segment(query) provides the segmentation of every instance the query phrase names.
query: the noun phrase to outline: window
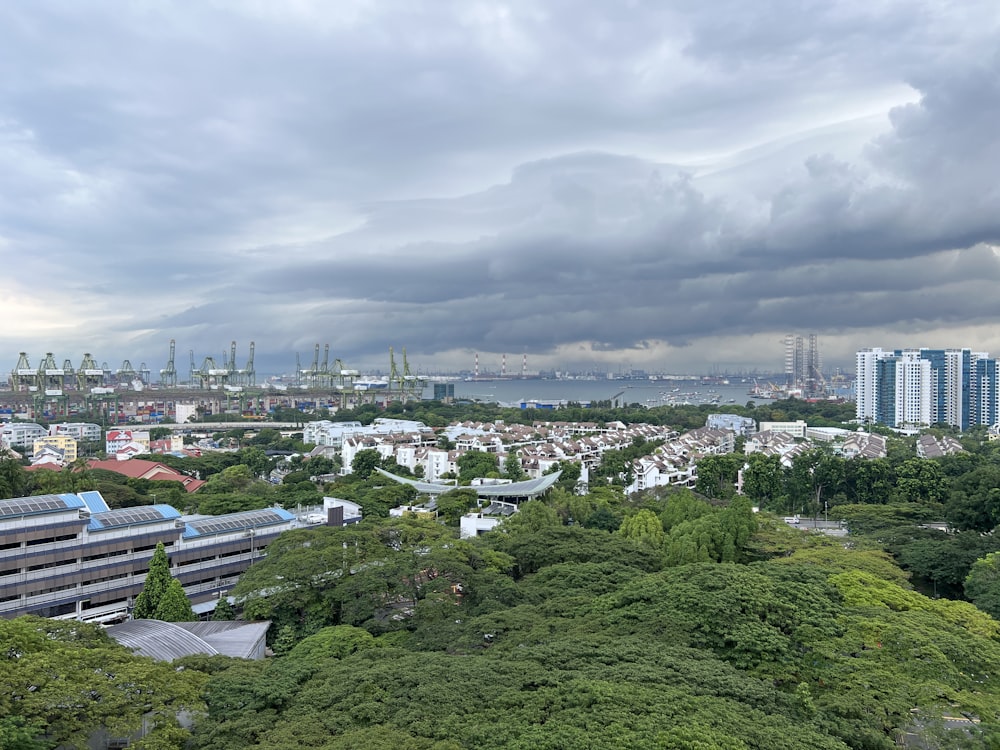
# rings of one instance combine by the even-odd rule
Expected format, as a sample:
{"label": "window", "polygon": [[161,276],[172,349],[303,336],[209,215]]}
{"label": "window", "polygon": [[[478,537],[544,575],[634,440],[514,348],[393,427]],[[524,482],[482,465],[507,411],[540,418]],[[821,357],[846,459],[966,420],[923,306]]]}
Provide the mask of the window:
{"label": "window", "polygon": [[83,581],[81,585],[86,586],[103,582],[127,578],[128,573],[117,573],[119,574],[110,575],[91,579]]}
{"label": "window", "polygon": [[64,534],[40,539],[30,540],[26,542],[27,546],[36,546],[56,542],[72,540],[77,538],[78,534]]}
{"label": "window", "polygon": [[127,598],[122,598],[117,600],[106,602],[96,603],[92,603],[91,600],[85,600],[82,604],[82,609],[85,610],[93,609],[99,607],[108,607],[116,605],[126,606],[128,602]]}
{"label": "window", "polygon": [[108,552],[104,552],[85,556],[82,559],[83,562],[87,562],[97,560],[126,555],[130,552],[126,549],[121,549]]}
{"label": "window", "polygon": [[28,593],[28,597],[47,594],[76,588],[76,583],[66,584],[53,586]]}
{"label": "window", "polygon": [[31,611],[31,613],[42,617],[55,617],[75,613],[76,609],[75,601],[55,606],[43,607]]}

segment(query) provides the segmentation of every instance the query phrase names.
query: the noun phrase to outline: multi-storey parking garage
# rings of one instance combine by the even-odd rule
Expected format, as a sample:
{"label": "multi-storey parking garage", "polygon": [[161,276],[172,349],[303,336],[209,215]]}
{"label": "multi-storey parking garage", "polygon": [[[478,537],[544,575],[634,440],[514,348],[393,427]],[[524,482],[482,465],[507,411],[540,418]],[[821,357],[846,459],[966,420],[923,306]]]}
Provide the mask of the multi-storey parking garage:
{"label": "multi-storey parking garage", "polygon": [[169,556],[172,574],[179,579],[196,610],[209,610],[277,536],[292,525],[296,517],[279,507],[185,521],[177,510],[166,504],[111,510],[98,492],[90,492],[0,500],[0,616],[11,617],[25,614],[103,622],[125,619],[142,588],[155,547],[162,541]]}

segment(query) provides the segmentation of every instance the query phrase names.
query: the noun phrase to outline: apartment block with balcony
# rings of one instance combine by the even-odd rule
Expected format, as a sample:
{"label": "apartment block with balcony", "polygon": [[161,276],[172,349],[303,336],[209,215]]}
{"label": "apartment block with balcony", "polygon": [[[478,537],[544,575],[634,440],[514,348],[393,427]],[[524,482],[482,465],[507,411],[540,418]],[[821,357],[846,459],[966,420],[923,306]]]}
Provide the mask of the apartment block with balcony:
{"label": "apartment block with balcony", "polygon": [[875,423],[895,427],[914,427],[944,424],[963,430],[975,425],[991,425],[996,423],[1000,414],[998,407],[1000,375],[1000,365],[985,352],[975,352],[968,348],[936,349],[925,348],[888,350],[872,348],[858,351],[856,355],[856,417],[863,423]]}

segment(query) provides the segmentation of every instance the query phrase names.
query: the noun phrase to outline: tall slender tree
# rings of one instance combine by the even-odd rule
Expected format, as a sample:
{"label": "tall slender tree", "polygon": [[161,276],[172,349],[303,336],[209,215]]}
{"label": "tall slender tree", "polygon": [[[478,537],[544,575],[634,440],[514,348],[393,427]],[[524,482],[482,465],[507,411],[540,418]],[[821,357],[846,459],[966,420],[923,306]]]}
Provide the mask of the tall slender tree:
{"label": "tall slender tree", "polygon": [[189,622],[196,619],[193,610],[180,582],[176,579],[171,578],[166,590],[161,598],[152,619],[168,622]]}
{"label": "tall slender tree", "polygon": [[158,607],[173,579],[169,569],[169,561],[164,546],[162,542],[157,544],[149,568],[142,591],[136,599],[132,616],[136,619],[155,619]]}

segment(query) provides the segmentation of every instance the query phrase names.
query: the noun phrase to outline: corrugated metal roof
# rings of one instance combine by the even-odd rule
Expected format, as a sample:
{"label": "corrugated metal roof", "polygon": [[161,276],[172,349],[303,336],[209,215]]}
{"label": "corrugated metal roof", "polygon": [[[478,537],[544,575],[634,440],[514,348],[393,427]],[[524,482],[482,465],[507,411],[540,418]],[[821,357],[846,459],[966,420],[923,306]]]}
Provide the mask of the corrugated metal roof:
{"label": "corrugated metal roof", "polygon": [[107,628],[108,634],[118,642],[143,656],[147,656],[162,661],[170,661],[187,655],[198,654],[218,655],[220,652],[203,639],[176,624],[155,620],[140,619],[127,622]]}
{"label": "corrugated metal roof", "polygon": [[112,626],[107,629],[108,634],[118,642],[139,654],[163,661],[170,661],[193,654],[223,655],[241,658],[251,658],[270,625],[269,621],[251,622],[235,621],[170,623],[151,619],[138,619]]}
{"label": "corrugated metal roof", "polygon": [[264,638],[270,623],[269,621],[255,622],[229,621],[196,621],[176,624],[212,645],[220,654],[240,658],[251,658],[259,641]]}

